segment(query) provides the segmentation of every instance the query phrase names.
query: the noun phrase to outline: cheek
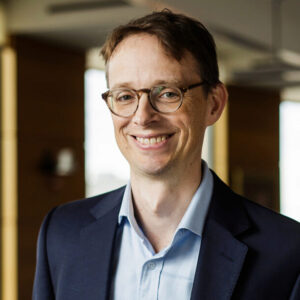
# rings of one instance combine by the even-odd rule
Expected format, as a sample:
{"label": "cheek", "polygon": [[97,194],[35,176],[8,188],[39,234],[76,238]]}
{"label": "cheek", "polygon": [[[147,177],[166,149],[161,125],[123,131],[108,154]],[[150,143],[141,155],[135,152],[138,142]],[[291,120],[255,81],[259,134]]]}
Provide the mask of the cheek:
{"label": "cheek", "polygon": [[202,128],[206,121],[206,116],[207,104],[204,99],[199,97],[200,98],[195,98],[193,99],[187,98],[186,105],[184,106],[182,111],[185,116],[186,122],[190,127],[195,127]]}
{"label": "cheek", "polygon": [[121,146],[122,139],[124,139],[124,133],[123,135],[124,129],[124,128],[126,125],[126,121],[125,121],[122,119],[115,116],[112,116],[113,124],[114,128],[114,132],[116,140],[119,146]]}
{"label": "cheek", "polygon": [[186,134],[185,138],[188,140],[186,142],[194,144],[194,146],[202,141],[206,127],[206,105],[200,105],[200,103],[196,106],[194,102],[193,104],[195,105],[191,105],[186,108],[185,109],[184,114],[184,118],[182,118],[182,124],[184,124],[185,132],[186,130]]}

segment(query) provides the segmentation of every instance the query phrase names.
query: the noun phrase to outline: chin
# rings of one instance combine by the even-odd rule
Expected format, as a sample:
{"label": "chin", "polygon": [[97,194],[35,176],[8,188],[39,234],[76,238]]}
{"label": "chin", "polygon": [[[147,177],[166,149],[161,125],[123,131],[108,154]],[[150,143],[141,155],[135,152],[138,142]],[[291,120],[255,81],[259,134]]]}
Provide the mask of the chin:
{"label": "chin", "polygon": [[147,176],[160,176],[168,174],[171,168],[170,164],[166,163],[152,163],[148,162],[140,165],[136,165],[136,163],[132,169],[137,171],[139,174],[143,174]]}

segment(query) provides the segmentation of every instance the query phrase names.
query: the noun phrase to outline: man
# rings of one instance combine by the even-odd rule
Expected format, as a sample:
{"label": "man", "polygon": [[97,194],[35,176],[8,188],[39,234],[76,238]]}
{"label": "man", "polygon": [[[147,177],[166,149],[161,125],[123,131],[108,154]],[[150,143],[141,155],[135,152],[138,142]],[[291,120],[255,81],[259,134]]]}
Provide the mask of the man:
{"label": "man", "polygon": [[63,205],[50,212],[43,223],[39,237],[36,275],[33,295],[34,299],[88,300],[115,299],[195,299],[207,300],[238,299],[258,300],[273,299],[300,299],[300,231],[298,223],[259,206],[233,193],[207,166],[201,159],[202,145],[205,129],[219,119],[227,100],[227,90],[219,80],[217,60],[213,38],[201,23],[188,17],[163,10],[146,16],[116,28],[103,47],[102,52],[107,65],[108,92],[104,93],[103,97],[112,113],[116,139],[120,149],[130,165],[130,182],[127,186],[103,195]]}

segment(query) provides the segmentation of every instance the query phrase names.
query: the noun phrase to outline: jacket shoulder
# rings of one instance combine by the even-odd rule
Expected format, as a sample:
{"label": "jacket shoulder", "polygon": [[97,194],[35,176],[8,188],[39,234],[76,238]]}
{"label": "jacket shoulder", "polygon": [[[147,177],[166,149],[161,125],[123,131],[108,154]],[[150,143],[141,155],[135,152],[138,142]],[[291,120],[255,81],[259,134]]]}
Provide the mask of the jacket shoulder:
{"label": "jacket shoulder", "polygon": [[263,229],[268,232],[271,236],[276,237],[277,235],[280,239],[285,240],[291,239],[295,242],[297,242],[300,248],[300,223],[295,220],[283,215],[271,210],[271,209],[262,206],[250,200],[241,197],[241,198],[251,220],[256,224],[257,228]]}
{"label": "jacket shoulder", "polygon": [[219,222],[224,223],[230,228],[234,227],[237,223],[242,224],[248,224],[247,227],[252,229],[250,236],[260,236],[263,244],[268,245],[266,244],[272,245],[272,240],[276,245],[286,243],[289,245],[296,245],[300,248],[300,223],[292,219],[280,214],[237,194],[233,191],[214,174],[214,185],[213,202],[215,203],[213,206],[214,216]]}
{"label": "jacket shoulder", "polygon": [[80,231],[85,227],[94,222],[99,218],[115,208],[118,208],[121,204],[122,198],[124,191],[124,187],[123,187],[116,190],[103,194],[88,198],[78,200],[63,204],[51,210],[45,217],[39,233],[43,233],[45,237],[47,237],[48,244],[61,245],[73,240],[78,240],[80,235]]}
{"label": "jacket shoulder", "polygon": [[74,227],[74,223],[83,222],[86,220],[94,219],[97,215],[102,214],[104,215],[106,212],[118,205],[120,205],[124,191],[125,187],[122,187],[115,190],[102,194],[91,197],[65,203],[55,208],[52,213],[52,219],[59,219],[65,222],[73,221],[71,222]]}

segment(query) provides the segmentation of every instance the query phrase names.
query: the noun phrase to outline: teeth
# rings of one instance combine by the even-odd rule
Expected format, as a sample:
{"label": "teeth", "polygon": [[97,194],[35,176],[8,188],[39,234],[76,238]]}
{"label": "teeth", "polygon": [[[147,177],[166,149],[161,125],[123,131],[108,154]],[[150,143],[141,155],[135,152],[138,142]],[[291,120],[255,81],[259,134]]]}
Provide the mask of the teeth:
{"label": "teeth", "polygon": [[158,143],[159,143],[166,140],[167,138],[167,136],[160,136],[158,137],[153,137],[149,139],[149,138],[136,137],[137,140],[141,143],[147,145],[151,144],[152,145]]}

